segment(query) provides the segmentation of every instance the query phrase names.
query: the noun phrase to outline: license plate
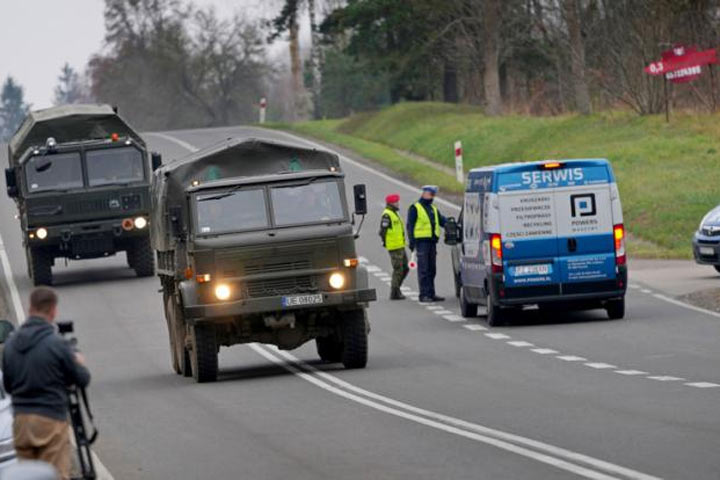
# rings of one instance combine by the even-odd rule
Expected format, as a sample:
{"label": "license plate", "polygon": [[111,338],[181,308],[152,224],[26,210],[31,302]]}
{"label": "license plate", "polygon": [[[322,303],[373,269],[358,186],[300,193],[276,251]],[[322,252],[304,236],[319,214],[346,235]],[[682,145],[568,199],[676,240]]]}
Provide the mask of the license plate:
{"label": "license plate", "polygon": [[700,247],[699,249],[699,253],[702,255],[706,255],[711,256],[715,254],[715,252],[714,248],[710,247]]}
{"label": "license plate", "polygon": [[521,276],[544,275],[548,275],[551,271],[551,266],[548,264],[543,264],[541,265],[524,265],[516,266],[514,270],[515,276]]}
{"label": "license plate", "polygon": [[282,307],[290,307],[305,306],[323,304],[323,294],[313,294],[311,295],[304,295],[286,296],[282,297]]}

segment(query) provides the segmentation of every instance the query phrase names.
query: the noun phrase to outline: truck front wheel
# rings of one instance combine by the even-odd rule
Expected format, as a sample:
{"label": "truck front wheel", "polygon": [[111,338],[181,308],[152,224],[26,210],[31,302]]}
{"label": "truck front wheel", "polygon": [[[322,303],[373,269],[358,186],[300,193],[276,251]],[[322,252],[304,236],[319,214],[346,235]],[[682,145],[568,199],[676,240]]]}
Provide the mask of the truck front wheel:
{"label": "truck front wheel", "polygon": [[52,284],[52,273],[51,268],[53,259],[51,254],[42,248],[32,248],[29,253],[29,266],[31,270],[31,276],[33,280],[33,285],[38,286],[43,285],[48,286]]}
{"label": "truck front wheel", "polygon": [[135,271],[138,277],[148,277],[154,275],[155,266],[154,261],[154,253],[152,249],[149,236],[134,240],[127,253],[128,263]]}
{"label": "truck front wheel", "polygon": [[344,314],[343,329],[343,335],[342,362],[346,369],[357,369],[366,367],[368,358],[368,326],[365,309],[359,309],[350,311]]}
{"label": "truck front wheel", "polygon": [[201,383],[216,382],[218,373],[218,349],[215,329],[213,325],[196,324],[192,328],[192,351],[190,356],[192,367],[192,375],[196,382]]}
{"label": "truck front wheel", "polygon": [[325,337],[317,337],[316,340],[317,353],[321,360],[328,363],[342,362],[342,357],[343,345],[336,335],[332,335]]}

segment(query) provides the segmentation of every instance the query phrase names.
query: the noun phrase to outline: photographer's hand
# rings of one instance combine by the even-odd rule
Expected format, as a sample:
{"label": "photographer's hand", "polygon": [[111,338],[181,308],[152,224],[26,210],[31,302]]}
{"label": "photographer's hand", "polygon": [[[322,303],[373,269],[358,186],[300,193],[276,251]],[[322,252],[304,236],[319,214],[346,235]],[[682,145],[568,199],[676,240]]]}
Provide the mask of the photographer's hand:
{"label": "photographer's hand", "polygon": [[75,352],[74,354],[75,360],[78,364],[82,366],[86,366],[86,362],[85,358],[83,354],[79,352]]}

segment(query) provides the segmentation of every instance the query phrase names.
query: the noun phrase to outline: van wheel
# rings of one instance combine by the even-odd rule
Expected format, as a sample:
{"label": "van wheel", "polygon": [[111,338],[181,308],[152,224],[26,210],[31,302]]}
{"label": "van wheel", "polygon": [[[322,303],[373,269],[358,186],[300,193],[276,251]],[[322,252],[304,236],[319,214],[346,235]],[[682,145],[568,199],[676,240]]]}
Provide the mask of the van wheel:
{"label": "van wheel", "polygon": [[146,277],[153,276],[155,272],[154,256],[149,237],[144,237],[134,241],[128,252],[128,263],[135,271],[138,277]]}
{"label": "van wheel", "polygon": [[494,303],[491,296],[488,294],[486,302],[487,314],[487,322],[490,327],[500,326],[504,323],[505,317],[505,313],[502,308],[495,304]]}
{"label": "van wheel", "polygon": [[190,357],[192,365],[192,375],[197,383],[216,382],[218,373],[218,352],[216,334],[214,326],[210,325],[197,324],[192,327],[192,351]]}
{"label": "van wheel", "polygon": [[346,369],[351,369],[366,368],[368,357],[368,333],[369,329],[365,309],[358,309],[344,313],[342,355],[341,360]]}
{"label": "van wheel", "polygon": [[329,336],[316,338],[316,344],[317,352],[321,360],[328,363],[334,363],[341,362],[343,357],[343,346],[341,342],[335,334]]}
{"label": "van wheel", "polygon": [[713,265],[714,269],[719,273],[720,273],[720,265]]}
{"label": "van wheel", "polygon": [[40,248],[32,248],[30,251],[30,267],[32,274],[33,283],[35,286],[39,286],[43,285],[48,286],[52,284],[52,273],[51,268],[53,260],[52,255],[44,249]]}
{"label": "van wheel", "polygon": [[462,286],[460,289],[460,305],[461,315],[466,318],[473,318],[477,316],[478,306],[477,304],[470,303],[466,297],[465,290]]}
{"label": "van wheel", "polygon": [[616,320],[623,319],[625,315],[625,298],[611,300],[606,303],[606,310],[608,317],[612,320]]}

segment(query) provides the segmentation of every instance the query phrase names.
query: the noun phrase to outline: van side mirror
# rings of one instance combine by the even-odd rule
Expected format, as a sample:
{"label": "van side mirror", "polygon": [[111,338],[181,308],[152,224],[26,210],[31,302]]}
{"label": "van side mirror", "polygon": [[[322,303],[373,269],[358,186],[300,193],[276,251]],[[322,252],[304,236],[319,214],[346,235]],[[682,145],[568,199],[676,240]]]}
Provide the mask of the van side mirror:
{"label": "van side mirror", "polygon": [[366,186],[363,184],[358,184],[353,187],[354,192],[355,214],[359,216],[363,216],[367,214],[367,201]]}
{"label": "van side mirror", "polygon": [[152,152],[151,154],[151,158],[152,170],[154,171],[161,167],[162,165],[162,157],[160,153],[156,152]]}
{"label": "van side mirror", "polygon": [[0,344],[4,344],[15,329],[15,326],[9,321],[3,318],[0,322]]}
{"label": "van side mirror", "polygon": [[458,225],[454,217],[447,217],[445,225],[445,238],[444,242],[446,245],[453,246],[457,245],[459,243],[459,230]]}
{"label": "van side mirror", "polygon": [[169,223],[169,227],[171,234],[175,237],[183,237],[185,234],[185,227],[183,221],[182,212],[182,208],[178,206],[173,206],[169,208],[169,215],[168,219]]}
{"label": "van side mirror", "polygon": [[16,198],[19,194],[17,182],[17,177],[14,168],[5,168],[5,174],[7,191],[7,195],[11,198]]}

